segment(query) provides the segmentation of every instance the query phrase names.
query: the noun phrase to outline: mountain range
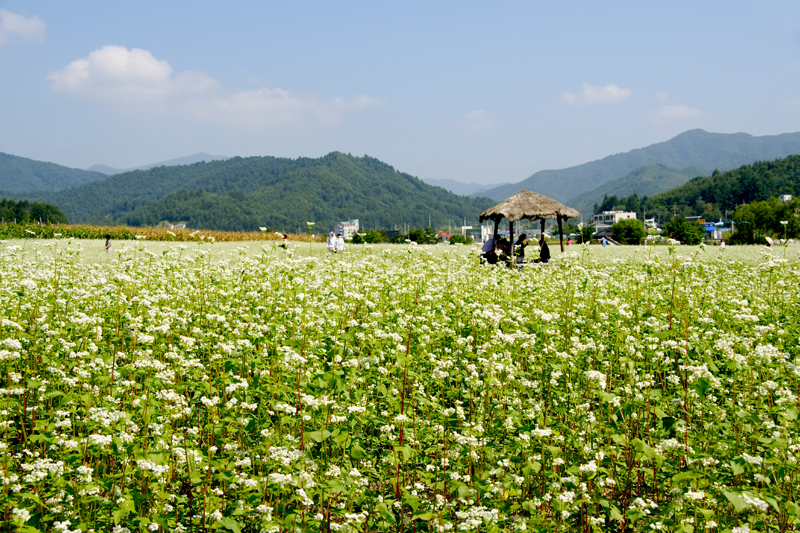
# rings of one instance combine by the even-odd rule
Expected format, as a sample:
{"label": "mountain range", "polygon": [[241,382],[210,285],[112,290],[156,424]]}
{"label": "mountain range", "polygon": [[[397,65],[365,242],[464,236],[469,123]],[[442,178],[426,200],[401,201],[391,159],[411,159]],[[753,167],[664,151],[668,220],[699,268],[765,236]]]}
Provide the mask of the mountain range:
{"label": "mountain range", "polygon": [[126,171],[104,167],[111,176],[0,153],[0,192],[0,197],[52,203],[62,209],[71,222],[153,224],[163,221],[187,221],[191,227],[214,229],[252,229],[265,226],[290,230],[314,220],[325,226],[356,217],[368,228],[390,228],[400,224],[443,227],[466,217],[472,224],[482,210],[524,188],[550,196],[591,216],[594,204],[603,202],[603,196],[649,196],[675,188],[696,177],[761,161],[769,161],[800,153],[800,133],[755,137],[746,133],[720,134],[693,129],[664,142],[565,169],[540,171],[521,182],[470,192],[481,184],[429,179],[427,183],[366,155],[360,158],[335,152],[321,158],[223,157],[201,153]]}
{"label": "mountain range", "polygon": [[155,225],[162,221],[186,221],[189,227],[228,230],[255,230],[260,227],[293,231],[299,226],[304,229],[307,221],[317,222],[316,231],[326,231],[340,221],[358,218],[362,228],[390,228],[401,225],[442,227],[464,219],[475,220],[480,212],[493,204],[489,198],[460,196],[427,184],[370,156],[358,157],[334,152],[320,158],[234,157],[230,159],[177,166],[164,166],[116,174],[105,179],[55,191],[14,192],[6,195],[18,199],[24,198],[58,206],[72,223],[101,223],[139,225]]}
{"label": "mountain range", "polygon": [[614,195],[621,197],[636,194],[640,197],[651,196],[678,187],[699,176],[710,176],[712,172],[696,166],[687,167],[681,170],[676,170],[661,164],[656,164],[640,167],[624,177],[609,181],[592,190],[577,195],[568,201],[568,205],[580,211],[581,213],[591,215],[594,209],[594,205],[602,202],[603,198]]}
{"label": "mountain range", "polygon": [[506,183],[490,185],[476,183],[474,182],[468,183],[460,182],[455,180],[449,179],[420,178],[424,182],[434,186],[440,187],[459,195],[466,195],[483,196],[482,192]]}
{"label": "mountain range", "polygon": [[187,165],[199,162],[204,162],[229,159],[225,156],[215,156],[202,152],[200,152],[193,155],[177,158],[165,161],[127,169],[119,169],[101,164],[96,164],[86,170],[92,172],[98,172],[107,175],[113,175],[136,170],[147,170],[151,168],[162,166],[172,166]]}
{"label": "mountain range", "polygon": [[724,134],[707,132],[696,128],[683,133],[667,141],[561,170],[545,170],[537,172],[521,182],[513,183],[482,191],[481,195],[500,201],[524,189],[537,192],[571,206],[575,203],[584,204],[602,201],[602,195],[595,199],[579,198],[582,194],[597,189],[602,185],[627,176],[638,169],[650,165],[661,165],[676,170],[694,166],[712,170],[727,170],[758,161],[772,160],[800,153],[800,133],[789,133],[778,135],[755,137],[746,133]]}

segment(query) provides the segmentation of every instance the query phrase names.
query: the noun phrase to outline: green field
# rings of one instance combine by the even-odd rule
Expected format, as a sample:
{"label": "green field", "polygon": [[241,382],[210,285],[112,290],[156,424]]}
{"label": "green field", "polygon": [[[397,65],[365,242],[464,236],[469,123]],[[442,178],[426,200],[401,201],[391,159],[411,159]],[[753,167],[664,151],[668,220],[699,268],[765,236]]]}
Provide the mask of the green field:
{"label": "green field", "polygon": [[0,393],[1,448],[5,491],[0,494],[0,521],[11,531],[516,531],[780,531],[795,528],[800,515],[798,484],[800,311],[798,248],[570,247],[547,266],[530,265],[521,271],[477,265],[477,246],[353,245],[346,254],[331,256],[320,244],[292,243],[286,251],[273,242],[213,243],[116,242],[107,254],[101,241],[30,240],[0,242],[0,367],[6,379]]}

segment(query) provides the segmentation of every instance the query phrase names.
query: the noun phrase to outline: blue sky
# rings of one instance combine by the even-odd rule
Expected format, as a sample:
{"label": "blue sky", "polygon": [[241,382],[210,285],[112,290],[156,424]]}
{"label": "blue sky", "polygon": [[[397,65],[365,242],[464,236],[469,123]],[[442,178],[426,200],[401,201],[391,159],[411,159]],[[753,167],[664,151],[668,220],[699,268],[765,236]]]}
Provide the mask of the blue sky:
{"label": "blue sky", "polygon": [[373,156],[418,177],[485,183],[517,182],[539,170],[567,167],[666,140],[688,129],[768,135],[800,131],[800,1],[549,2],[203,2],[126,2],[0,1],[0,151],[79,168],[100,163],[123,169],[204,151],[216,155],[320,156],[332,151]]}

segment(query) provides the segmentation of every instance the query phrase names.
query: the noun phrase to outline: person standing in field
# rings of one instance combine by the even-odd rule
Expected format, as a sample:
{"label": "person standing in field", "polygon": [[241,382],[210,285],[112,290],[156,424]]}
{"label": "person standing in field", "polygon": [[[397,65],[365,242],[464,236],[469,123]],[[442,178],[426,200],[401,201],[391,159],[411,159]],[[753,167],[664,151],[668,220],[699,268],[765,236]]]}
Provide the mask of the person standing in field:
{"label": "person standing in field", "polygon": [[345,251],[345,242],[343,237],[341,233],[336,236],[335,241],[335,246],[336,252],[341,253]]}
{"label": "person standing in field", "polygon": [[518,238],[515,244],[516,264],[520,265],[524,264],[525,260],[525,247],[527,246],[528,242],[527,234],[523,233]]}
{"label": "person standing in field", "polygon": [[335,253],[336,251],[336,242],[337,240],[335,235],[333,231],[331,231],[328,237],[327,242],[327,248],[331,253]]}
{"label": "person standing in field", "polygon": [[111,246],[111,238],[110,234],[106,234],[105,237],[106,241],[105,246],[105,252],[110,252]]}

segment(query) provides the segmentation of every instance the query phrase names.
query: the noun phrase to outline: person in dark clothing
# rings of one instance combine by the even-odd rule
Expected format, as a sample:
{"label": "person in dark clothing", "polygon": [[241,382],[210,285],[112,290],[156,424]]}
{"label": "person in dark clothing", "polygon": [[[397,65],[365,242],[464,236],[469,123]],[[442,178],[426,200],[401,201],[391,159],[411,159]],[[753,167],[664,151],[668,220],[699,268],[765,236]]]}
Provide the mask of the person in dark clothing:
{"label": "person in dark clothing", "polygon": [[498,245],[498,249],[500,250],[499,261],[504,263],[510,267],[511,265],[511,250],[512,244],[510,240],[505,238],[500,238]]}
{"label": "person in dark clothing", "polygon": [[538,262],[544,263],[548,263],[550,259],[550,254],[548,245],[545,238],[543,234],[539,242],[540,250],[539,258]]}
{"label": "person in dark clothing", "polygon": [[492,236],[485,242],[482,248],[481,259],[481,265],[485,262],[492,265],[496,264],[498,259],[496,251],[498,240],[496,236]]}
{"label": "person in dark clothing", "polygon": [[524,233],[520,235],[515,243],[515,249],[516,263],[520,265],[524,263],[525,252],[525,248],[528,244],[527,234]]}

